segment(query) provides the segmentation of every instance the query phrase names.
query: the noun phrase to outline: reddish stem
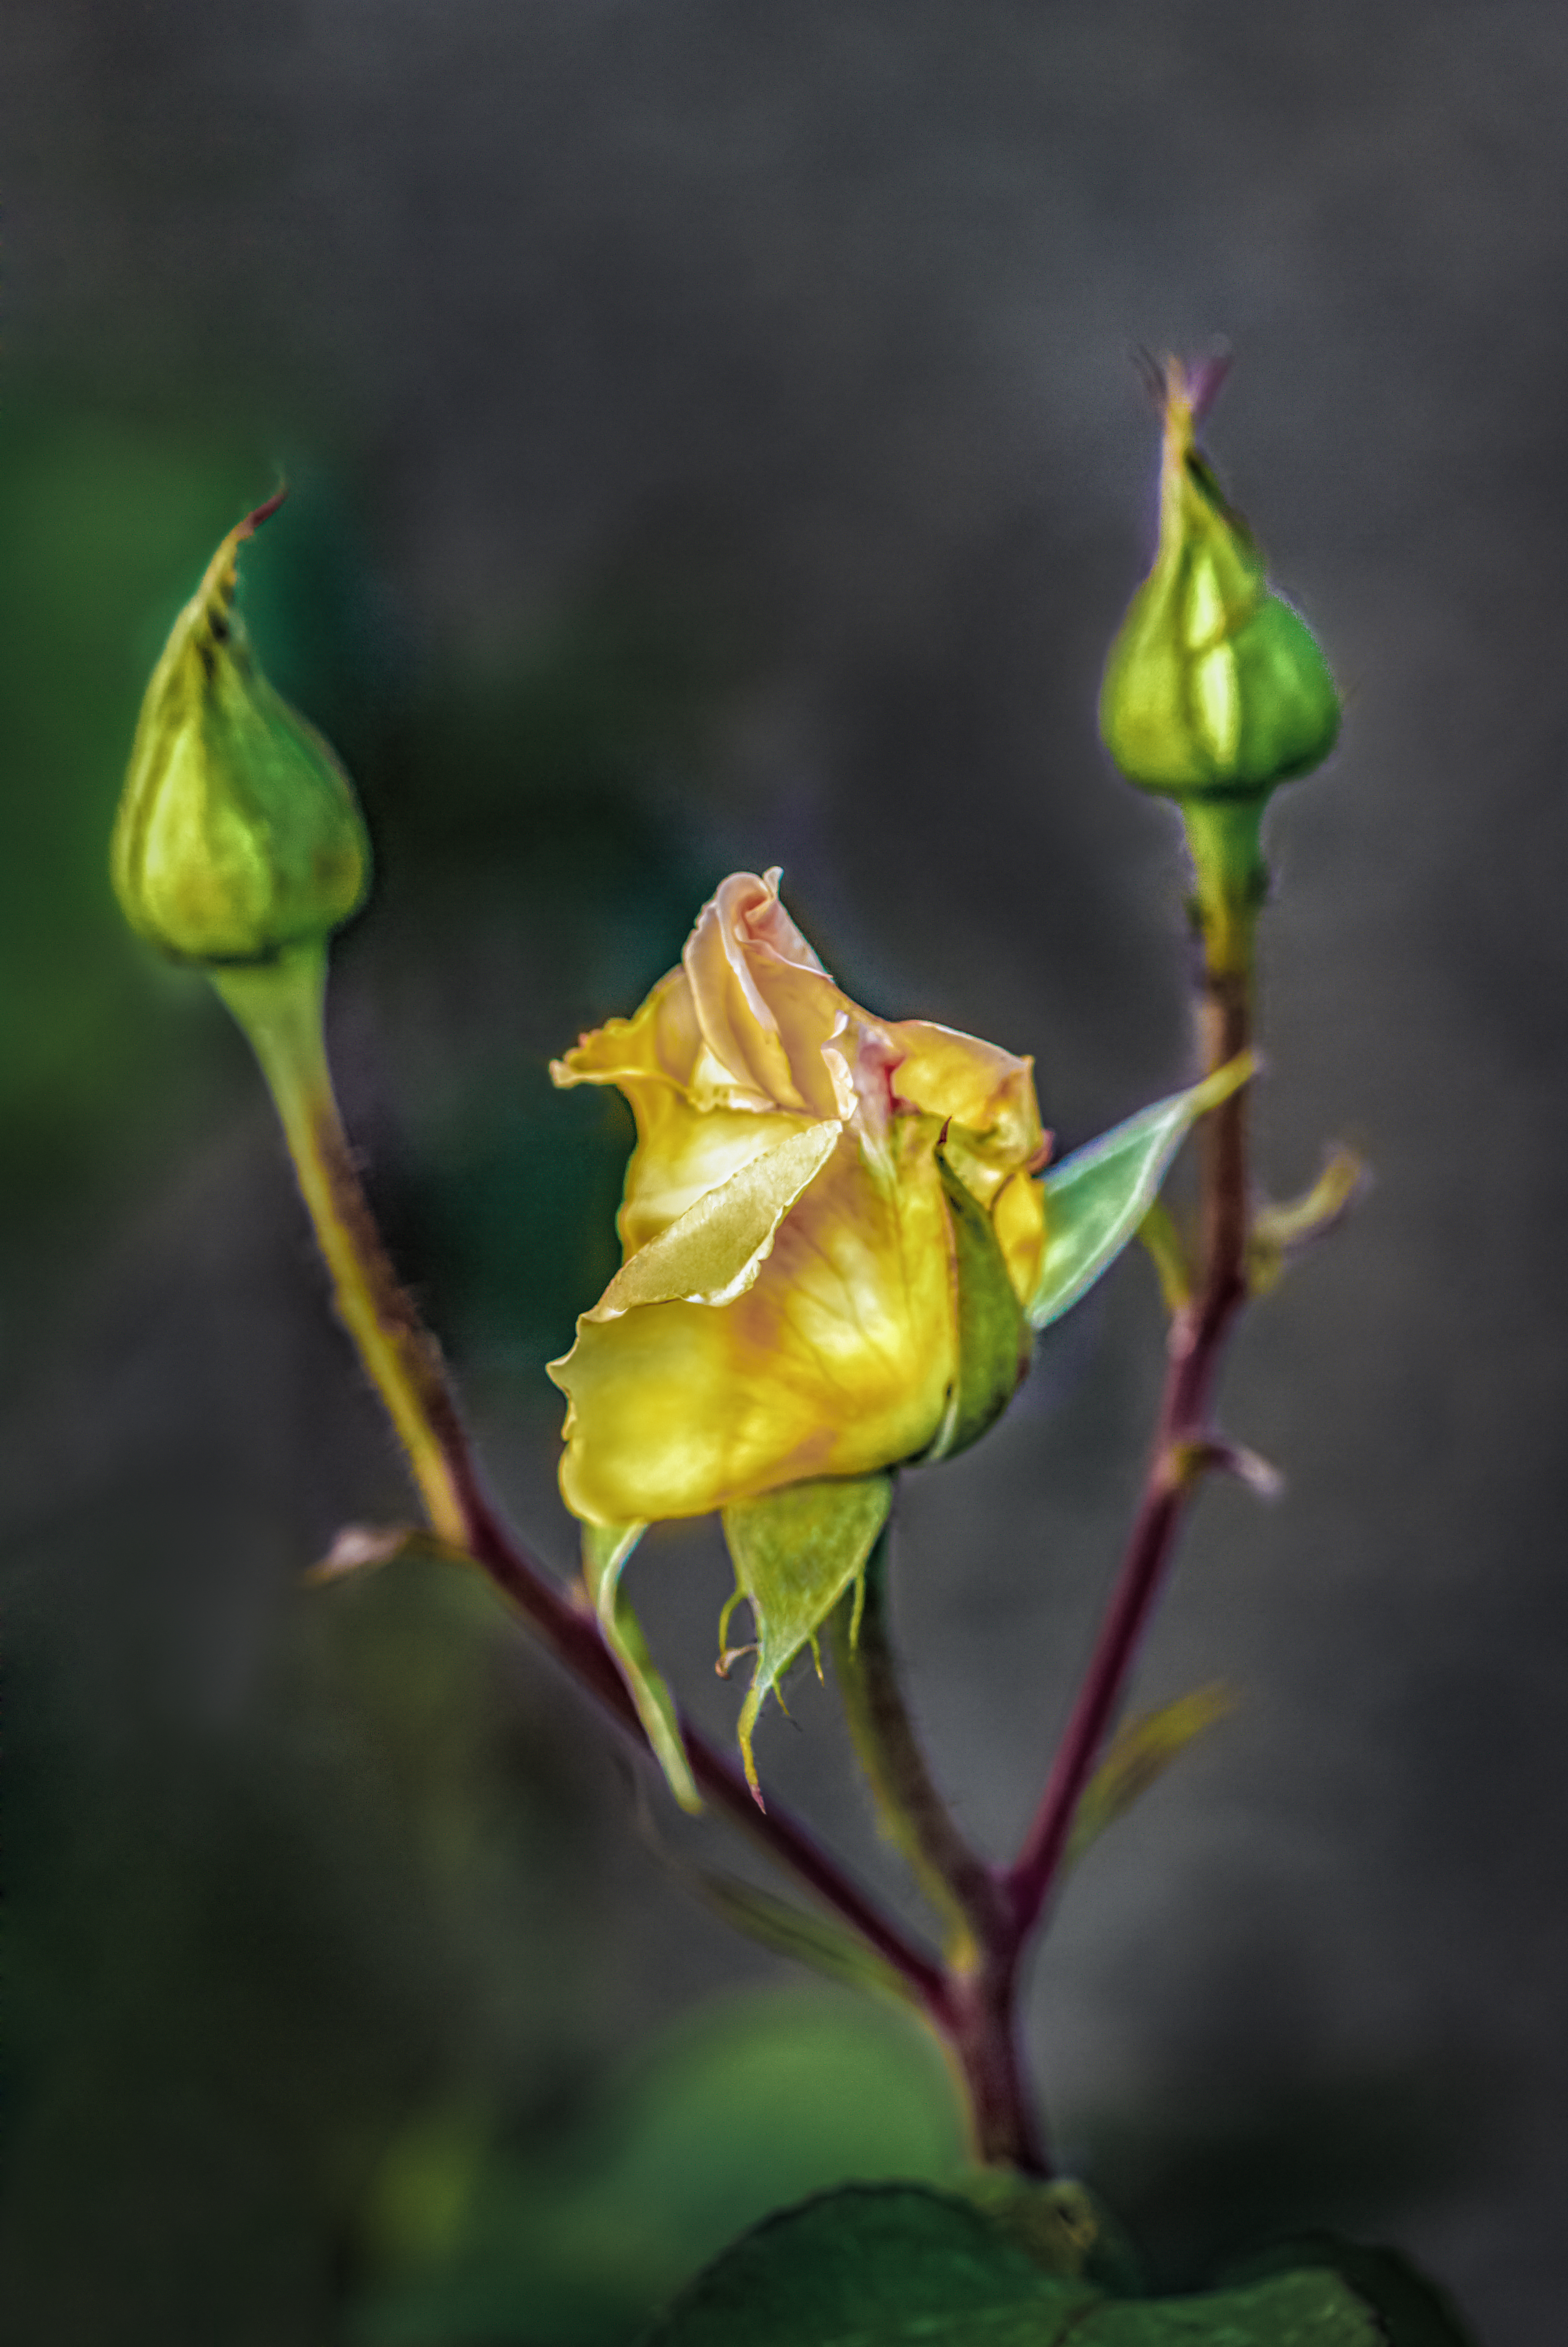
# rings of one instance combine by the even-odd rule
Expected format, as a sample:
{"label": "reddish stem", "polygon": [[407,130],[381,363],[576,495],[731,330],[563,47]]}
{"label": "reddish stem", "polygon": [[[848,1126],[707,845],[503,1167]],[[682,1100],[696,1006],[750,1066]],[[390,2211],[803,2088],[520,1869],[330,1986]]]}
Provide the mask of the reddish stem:
{"label": "reddish stem", "polygon": [[[1209,1406],[1226,1341],[1247,1293],[1247,1191],[1245,1089],[1210,1113],[1202,1131],[1204,1278],[1199,1295],[1172,1323],[1169,1365],[1149,1471],[1117,1583],[1032,1828],[1007,1880],[1017,1932],[1022,1939],[1034,1929],[1056,1880],[1078,1808],[1119,1706],[1141,1641],[1169,1568],[1191,1497],[1217,1454],[1209,1434]],[[1201,1014],[1206,1064],[1211,1071],[1247,1048],[1251,1019],[1247,967],[1207,967]]]}

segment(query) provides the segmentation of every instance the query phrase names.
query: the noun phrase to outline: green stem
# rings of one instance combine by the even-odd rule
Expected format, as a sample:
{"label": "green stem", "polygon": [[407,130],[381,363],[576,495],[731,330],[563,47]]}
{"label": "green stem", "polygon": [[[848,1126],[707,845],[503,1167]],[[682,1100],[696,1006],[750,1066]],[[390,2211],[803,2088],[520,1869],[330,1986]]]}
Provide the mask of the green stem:
{"label": "green stem", "polygon": [[461,1432],[437,1349],[384,1251],[353,1162],[333,1092],[324,1045],[325,947],[313,944],[291,949],[271,963],[213,970],[213,983],[251,1043],[275,1100],[301,1191],[333,1284],[338,1311],[392,1419],[433,1527],[440,1539],[459,1549],[469,1545],[469,1509],[453,1454]]}
{"label": "green stem", "polygon": [[1261,846],[1261,825],[1268,801],[1267,792],[1227,798],[1193,798],[1183,802],[1182,812],[1196,876],[1195,911],[1204,947],[1206,990],[1217,974],[1249,987],[1257,917],[1266,895],[1268,876]]}
{"label": "green stem", "polygon": [[[271,963],[212,969],[214,985],[252,1044],[276,1102],[307,1207],[331,1276],[340,1313],[400,1437],[433,1531],[483,1568],[555,1657],[636,1742],[647,1748],[635,1706],[590,1607],[560,1586],[499,1515],[484,1488],[438,1350],[391,1265],[358,1175],[333,1094],[323,1040],[324,948],[300,948]],[[938,2029],[951,2035],[951,1988],[942,1969],[871,1900],[780,1802],[759,1811],[738,1766],[683,1719],[682,1738],[698,1788],[778,1864],[837,1914],[904,1979]]]}
{"label": "green stem", "polygon": [[[1246,1296],[1249,1218],[1247,1115],[1250,1087],[1242,1087],[1206,1117],[1199,1130],[1202,1267],[1198,1291],[1172,1323],[1166,1381],[1145,1488],[1116,1583],[1033,1825],[1007,1882],[1020,1934],[1033,1932],[1058,1879],[1078,1808],[1119,1709],[1145,1633],[1165,1585],[1193,1494],[1224,1450],[1212,1440],[1209,1412],[1225,1346]],[[1202,826],[1193,849],[1198,867],[1197,915],[1204,958],[1196,1014],[1205,1072],[1212,1072],[1249,1046],[1254,945],[1257,908],[1255,811],[1239,834],[1218,825]],[[1207,851],[1227,846],[1243,850],[1227,864]]]}
{"label": "green stem", "polygon": [[933,1779],[905,1704],[891,1641],[888,1593],[891,1526],[883,1531],[868,1560],[858,1613],[849,1597],[835,1611],[831,1625],[835,1667],[852,1743],[872,1791],[883,1833],[905,1858],[921,1888],[948,1928],[948,1963],[954,1975],[973,1972],[1006,1909],[992,1870],[967,1844]]}

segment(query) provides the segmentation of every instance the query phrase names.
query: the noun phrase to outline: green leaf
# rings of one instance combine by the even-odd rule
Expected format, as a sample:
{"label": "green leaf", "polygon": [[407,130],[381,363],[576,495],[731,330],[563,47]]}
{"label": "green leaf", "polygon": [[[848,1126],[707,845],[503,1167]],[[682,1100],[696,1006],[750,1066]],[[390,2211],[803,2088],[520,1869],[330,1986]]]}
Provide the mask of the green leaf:
{"label": "green leaf", "polygon": [[1400,2251],[1352,2243],[1318,2231],[1279,2244],[1230,2266],[1224,2278],[1228,2282],[1252,2281],[1307,2263],[1336,2271],[1379,2315],[1389,2347],[1476,2347],[1475,2337],[1445,2291],[1420,2272]]}
{"label": "green leaf", "polygon": [[1102,2300],[1094,2285],[1044,2274],[977,2211],[957,2199],[903,2186],[851,2188],[822,2197],[766,2222],[723,2254],[684,2295],[645,2347],[885,2347],[917,2339],[934,2347],[1042,2347],[1062,2336],[1064,2326]]}
{"label": "green leaf", "polygon": [[911,1993],[901,1976],[852,1932],[766,1890],[717,1871],[695,1870],[695,1886],[708,1904],[737,1930],[776,1952],[786,1955],[840,1984],[890,1994],[907,2004]]}
{"label": "green leaf", "polygon": [[686,1755],[676,1707],[667,1684],[653,1664],[643,1632],[621,1586],[621,1572],[646,1528],[642,1523],[606,1526],[585,1523],[582,1528],[583,1574],[606,1643],[614,1654],[652,1748],[680,1806],[694,1814],[703,1807]]}
{"label": "green leaf", "polygon": [[1316,2269],[1273,2277],[1256,2285],[1180,2301],[1114,2300],[1083,2279],[1045,2272],[973,2208],[953,2198],[907,2187],[856,2188],[824,2196],[768,2222],[731,2248],[690,2287],[645,2343],[649,2347],[1383,2347],[1381,2328],[1365,2302],[1335,2272]]}
{"label": "green leaf", "polygon": [[929,1462],[950,1457],[972,1444],[994,1422],[1010,1401],[1027,1367],[1032,1336],[1010,1278],[989,1213],[977,1201],[950,1163],[944,1146],[935,1152],[954,1243],[957,1294],[957,1369],[939,1430],[923,1457]]}
{"label": "green leaf", "polygon": [[1196,1689],[1158,1709],[1128,1721],[1117,1730],[1085,1789],[1074,1823],[1064,1862],[1075,1865],[1094,1841],[1146,1792],[1186,1746],[1232,1708],[1233,1698],[1223,1683],[1215,1682]]}
{"label": "green leaf", "polygon": [[1198,1084],[1151,1105],[1065,1160],[1045,1174],[1046,1244],[1036,1285],[1026,1311],[1036,1331],[1063,1315],[1099,1279],[1139,1228],[1181,1143],[1197,1118],[1221,1103],[1254,1073],[1256,1061],[1247,1052]]}
{"label": "green leaf", "polygon": [[1367,1168],[1354,1152],[1338,1144],[1329,1153],[1317,1180],[1302,1196],[1292,1202],[1262,1206],[1255,1215],[1248,1243],[1248,1277],[1253,1293],[1266,1294],[1275,1286],[1294,1256],[1335,1228],[1367,1184]]}
{"label": "green leaf", "polygon": [[738,1737],[748,1780],[761,1802],[751,1740],[761,1705],[806,1644],[813,1639],[840,1596],[860,1576],[888,1517],[891,1498],[891,1478],[880,1472],[867,1477],[802,1481],[752,1500],[734,1503],[721,1512],[724,1531],[738,1578],[738,1592],[750,1601],[758,1635],[758,1665],[738,1721]]}

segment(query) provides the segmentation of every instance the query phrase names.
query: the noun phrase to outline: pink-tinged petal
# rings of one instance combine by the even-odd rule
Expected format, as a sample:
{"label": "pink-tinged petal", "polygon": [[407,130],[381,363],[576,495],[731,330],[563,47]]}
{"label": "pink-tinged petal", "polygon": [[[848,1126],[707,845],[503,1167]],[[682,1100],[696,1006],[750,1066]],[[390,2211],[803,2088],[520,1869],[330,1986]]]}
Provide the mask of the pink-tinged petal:
{"label": "pink-tinged petal", "polygon": [[678,1300],[642,1305],[607,1321],[584,1317],[573,1352],[551,1372],[571,1399],[561,1484],[570,1508],[598,1523],[693,1515],[809,1477],[859,1474],[921,1452],[933,1437],[954,1371],[956,1345],[951,1237],[929,1123],[908,1121],[896,1131],[891,1178],[874,1174],[855,1138],[848,1133],[781,1223],[752,1286],[721,1307]]}
{"label": "pink-tinged petal", "polygon": [[853,1102],[843,1098],[825,1049],[856,1013],[826,973],[778,901],[775,876],[735,875],[727,879],[703,910],[682,955],[696,1020],[707,1050],[692,1091],[704,1105],[789,1109],[820,1117],[850,1114]]}
{"label": "pink-tinged petal", "polygon": [[[762,896],[752,897],[744,917],[748,932],[754,941],[768,948],[778,958],[826,977],[826,972],[820,959],[782,904],[779,892],[783,867],[775,866],[762,877]],[[748,882],[753,876],[736,876]]]}

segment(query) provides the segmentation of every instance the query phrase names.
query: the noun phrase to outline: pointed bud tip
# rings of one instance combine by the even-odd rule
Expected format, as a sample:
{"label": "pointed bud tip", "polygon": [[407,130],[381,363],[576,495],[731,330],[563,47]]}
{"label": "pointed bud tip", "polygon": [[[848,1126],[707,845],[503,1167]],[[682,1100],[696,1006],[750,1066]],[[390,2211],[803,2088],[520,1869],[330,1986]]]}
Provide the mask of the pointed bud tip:
{"label": "pointed bud tip", "polygon": [[289,486],[286,480],[280,479],[279,485],[270,497],[250,511],[230,534],[237,544],[249,538],[281,507],[289,494]]}

